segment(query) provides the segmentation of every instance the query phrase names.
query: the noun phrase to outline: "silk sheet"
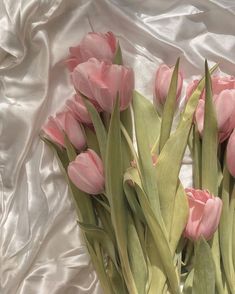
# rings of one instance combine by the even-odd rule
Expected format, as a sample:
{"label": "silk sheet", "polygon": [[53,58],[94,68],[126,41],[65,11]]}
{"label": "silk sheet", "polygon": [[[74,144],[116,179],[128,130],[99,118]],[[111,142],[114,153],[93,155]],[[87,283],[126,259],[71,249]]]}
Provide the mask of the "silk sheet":
{"label": "silk sheet", "polygon": [[[200,0],[83,0],[0,0],[0,223],[0,294],[81,294],[85,293],[98,294],[102,293],[76,222],[76,216],[68,189],[53,152],[39,139],[39,131],[49,115],[55,113],[73,92],[69,80],[69,76],[63,62],[68,53],[68,47],[77,44],[84,34],[90,31],[113,31],[119,38],[123,52],[125,63],[134,68],[136,77],[136,89],[152,100],[154,74],[158,65],[163,62],[171,65],[181,56],[181,65],[184,70],[184,86],[193,78],[203,72],[204,58],[208,59],[211,65],[219,61],[222,72],[235,75],[235,1],[231,0],[206,1]],[[186,154],[180,175],[186,187],[191,185],[191,158]]]}

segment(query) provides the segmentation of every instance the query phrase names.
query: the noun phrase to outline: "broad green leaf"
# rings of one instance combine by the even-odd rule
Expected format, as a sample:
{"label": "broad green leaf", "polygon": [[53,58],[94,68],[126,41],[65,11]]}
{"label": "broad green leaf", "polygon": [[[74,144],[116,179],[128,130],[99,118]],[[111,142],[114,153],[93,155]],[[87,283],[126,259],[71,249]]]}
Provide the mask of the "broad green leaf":
{"label": "broad green leaf", "polygon": [[146,293],[146,289],[148,278],[148,270],[146,262],[146,258],[144,255],[142,248],[136,229],[132,218],[130,214],[128,214],[128,220],[127,218],[128,226],[127,234],[128,246],[128,254],[130,261],[130,265],[133,275],[138,293],[139,294],[144,294]]}
{"label": "broad green leaf", "polygon": [[121,138],[120,121],[119,102],[119,98],[117,98],[113,112],[111,118],[109,130],[108,135],[107,145],[106,160],[105,159],[106,191],[110,203],[111,213],[111,217],[115,232],[121,263],[122,269],[125,274],[124,277],[129,291],[134,294],[138,294],[136,287],[130,267],[128,254],[127,249],[127,205],[124,194],[122,182],[123,182],[123,172],[122,153]]}
{"label": "broad green leaf", "polygon": [[104,204],[101,204],[96,202],[94,203],[97,213],[98,217],[101,222],[101,224],[104,229],[108,234],[109,236],[112,240],[115,245],[115,248],[117,248],[115,235],[114,230],[111,219],[111,215],[103,205]]}
{"label": "broad green leaf", "polygon": [[147,293],[150,294],[162,294],[163,292],[164,287],[167,281],[167,277],[162,263],[160,254],[156,248],[155,240],[154,240],[153,236],[148,228],[146,230],[146,249],[149,259],[149,267],[151,270],[150,282],[149,289]]}
{"label": "broad green leaf", "polygon": [[169,138],[172,126],[174,115],[176,103],[178,79],[179,59],[180,58],[178,58],[173,72],[169,88],[166,100],[164,107],[161,124],[161,128],[159,144],[159,153],[160,153],[165,144],[168,139]]}
{"label": "broad green leaf", "polygon": [[123,277],[117,270],[114,264],[111,259],[108,259],[107,264],[107,274],[112,284],[113,292],[113,294],[120,294],[120,293],[124,294],[128,294],[128,291],[125,284]]}
{"label": "broad green leaf", "polygon": [[192,269],[189,273],[184,284],[183,290],[183,294],[192,294],[193,281],[194,273],[194,269]]}
{"label": "broad green leaf", "polygon": [[[205,75],[206,81],[205,85],[206,95],[205,101],[204,122],[204,126],[202,142],[202,156],[201,173],[202,189],[208,189],[213,195],[218,196],[218,169],[217,158],[218,140],[217,121],[212,98],[212,94],[210,73],[208,68],[207,61],[205,63]],[[220,257],[219,241],[218,230],[214,235],[212,240],[210,241],[212,254],[215,265],[216,283],[216,288],[219,293],[223,293]]]}
{"label": "broad green leaf", "polygon": [[151,102],[137,92],[134,92],[133,105],[134,116],[136,136],[137,141],[140,166],[141,178],[144,190],[149,200],[154,212],[157,216],[162,225],[161,215],[159,202],[157,185],[156,178],[156,171],[153,165],[151,151],[152,148],[159,135],[160,127],[160,119]]}
{"label": "broad green leaf", "polygon": [[181,237],[187,222],[189,210],[187,197],[184,189],[180,182],[179,184],[175,198],[175,208],[173,212],[172,225],[170,235],[170,242],[171,252],[175,252],[179,241]]}
{"label": "broad green leaf", "polygon": [[118,43],[116,52],[113,62],[114,64],[121,65],[123,64],[122,55],[122,53],[121,48],[119,43]]}
{"label": "broad green leaf", "polygon": [[89,224],[81,223],[83,222],[78,222],[80,228],[85,232],[87,236],[89,236],[94,240],[98,241],[101,245],[101,246],[104,250],[109,256],[112,260],[118,270],[118,267],[116,257],[115,247],[112,241],[112,240],[105,230],[97,226]]}
{"label": "broad green leaf", "polygon": [[[161,208],[162,215],[168,232],[170,232],[172,224],[172,218],[175,205],[175,197],[179,179],[178,178],[181,166],[182,161],[185,151],[187,145],[188,139],[192,124],[194,112],[198,103],[199,97],[204,87],[205,83],[204,77],[199,83],[197,87],[189,99],[187,103],[184,111],[181,116],[179,124],[176,130],[170,137],[165,144],[158,158],[158,161],[156,166],[157,174],[157,184]],[[216,69],[214,67],[212,70]]]}
{"label": "broad green leaf", "polygon": [[235,189],[231,196],[231,203],[230,200],[230,175],[225,164],[223,175],[222,196],[223,205],[219,228],[220,245],[221,253],[223,264],[225,275],[228,282],[231,293],[235,293],[235,275],[233,261],[233,252],[234,248],[232,247],[233,237],[233,233],[234,211],[234,205]]}
{"label": "broad green leaf", "polygon": [[91,102],[90,102],[86,99],[84,99],[84,102],[87,108],[92,120],[94,126],[98,141],[101,155],[103,162],[105,162],[106,153],[107,135],[106,130],[99,114]]}
{"label": "broad green leaf", "polygon": [[125,172],[124,179],[124,189],[126,197],[131,209],[132,209],[133,213],[137,216],[138,219],[144,223],[146,222],[145,219],[144,215],[138,200],[137,197],[136,191],[132,188],[131,187],[128,181],[129,179],[129,175],[126,173]]}
{"label": "broad green leaf", "polygon": [[132,140],[133,136],[133,122],[132,118],[131,107],[129,106],[128,108],[120,113],[120,119],[123,125],[127,131],[127,132]]}
{"label": "broad green leaf", "polygon": [[206,293],[207,294],[215,294],[215,273],[214,264],[210,247],[207,242],[203,239],[201,239],[197,245],[196,248],[195,257],[194,272],[193,285],[193,289],[192,294]]}
{"label": "broad green leaf", "polygon": [[206,95],[205,102],[204,121],[204,125],[202,143],[202,167],[201,171],[202,187],[204,189],[208,189],[212,194],[217,195],[218,193],[218,186],[217,156],[218,140],[217,121],[213,102],[212,97],[211,80],[207,62],[205,62],[205,75],[206,81],[205,85]]}
{"label": "broad green leaf", "polygon": [[127,182],[131,182],[135,185],[135,189],[137,193],[139,202],[146,220],[146,222],[152,235],[155,244],[156,250],[157,250],[166,275],[168,279],[172,293],[179,293],[178,281],[173,260],[173,257],[168,240],[167,241],[166,233],[156,218],[155,214],[146,194],[144,192],[138,172],[135,168],[129,168],[126,173],[125,178]]}
{"label": "broad green leaf", "polygon": [[97,256],[97,252],[96,252],[91,244],[86,239],[86,243],[88,250],[88,251],[91,257],[91,259],[97,274],[103,290],[104,292],[104,294],[113,294],[113,289],[109,279],[106,272],[103,264],[101,261],[100,257]]}

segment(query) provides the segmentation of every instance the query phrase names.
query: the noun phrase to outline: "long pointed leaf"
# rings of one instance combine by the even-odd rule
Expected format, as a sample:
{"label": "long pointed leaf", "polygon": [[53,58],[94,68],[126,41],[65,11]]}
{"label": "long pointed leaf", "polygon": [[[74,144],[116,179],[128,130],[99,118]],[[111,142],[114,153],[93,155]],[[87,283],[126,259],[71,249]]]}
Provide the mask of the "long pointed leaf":
{"label": "long pointed leaf", "polygon": [[110,203],[111,213],[111,217],[114,228],[117,241],[120,258],[125,280],[129,291],[134,294],[138,294],[136,287],[130,267],[127,249],[127,210],[122,183],[123,181],[123,170],[122,155],[121,136],[120,123],[119,102],[119,98],[117,98],[113,112],[111,118],[108,136],[107,144],[106,163],[105,167],[106,181],[106,192],[108,196]]}
{"label": "long pointed leaf", "polygon": [[173,120],[174,116],[176,101],[178,79],[179,59],[180,58],[178,58],[173,72],[170,84],[169,89],[164,107],[162,118],[159,145],[159,153],[160,153],[170,135]]}

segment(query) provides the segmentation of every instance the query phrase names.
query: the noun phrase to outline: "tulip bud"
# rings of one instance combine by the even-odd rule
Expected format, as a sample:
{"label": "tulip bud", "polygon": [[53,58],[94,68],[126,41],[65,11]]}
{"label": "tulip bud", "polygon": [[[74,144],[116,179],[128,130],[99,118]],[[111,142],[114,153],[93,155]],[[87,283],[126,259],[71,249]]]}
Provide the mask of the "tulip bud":
{"label": "tulip bud", "polygon": [[[218,133],[219,142],[222,142],[228,138],[235,126],[235,90],[224,90],[218,95],[214,95],[213,100],[217,119]],[[204,122],[204,117],[205,101],[202,99],[200,99],[199,102],[196,112],[195,116],[198,127],[198,129],[201,135],[203,134]]]}
{"label": "tulip bud", "polygon": [[82,130],[80,125],[69,111],[65,111],[63,112],[57,113],[55,118],[50,117],[48,122],[43,128],[44,132],[51,138],[51,140],[59,144],[64,147],[65,147],[64,136],[64,131],[68,138],[73,145],[79,150],[81,150],[85,147],[86,143],[85,137]]}
{"label": "tulip bud", "polygon": [[99,156],[93,151],[93,150],[89,149],[85,152],[81,153],[76,157],[75,161],[70,162],[68,169],[68,175],[71,180],[74,184],[76,186],[81,190],[89,194],[93,194],[94,195],[102,193],[104,190],[105,179],[104,178],[104,170],[103,163]]}
{"label": "tulip bud", "polygon": [[222,203],[221,199],[210,194],[205,190],[199,190],[191,188],[185,190],[188,198],[189,208],[189,215],[187,224],[184,232],[184,236],[192,240],[197,240],[201,237],[204,237],[207,241],[211,238],[217,229],[220,219],[222,208]]}
{"label": "tulip bud", "polygon": [[90,32],[83,38],[78,46],[70,48],[70,57],[66,61],[69,70],[72,71],[79,64],[85,62],[91,58],[95,58],[101,61],[105,61],[112,62],[114,59],[117,48],[118,43],[115,36],[112,32],[108,32],[104,34],[100,33]]}
{"label": "tulip bud", "polygon": [[[170,85],[171,80],[174,68],[174,67],[169,68],[166,64],[163,64],[159,66],[159,67],[156,74],[155,87],[154,99],[154,103],[157,109],[160,110],[162,109],[165,103]],[[177,101],[181,93],[183,82],[183,77],[181,72],[179,70],[178,77],[177,92],[176,97]]]}
{"label": "tulip bud", "polygon": [[115,104],[115,101],[118,95],[119,96],[120,102],[120,111],[124,110],[128,107],[131,102],[134,86],[134,74],[132,69],[120,65],[110,64],[105,62],[101,62],[93,58],[88,61],[78,65],[74,70],[72,74],[72,79],[75,89],[87,97],[92,101],[98,103],[102,110],[111,113]]}
{"label": "tulip bud", "polygon": [[230,173],[234,178],[235,176],[235,129],[234,129],[228,141],[227,148],[226,158],[227,164],[228,169]]}
{"label": "tulip bud", "polygon": [[77,94],[73,96],[73,98],[66,101],[66,108],[73,113],[74,116],[79,122],[87,124],[91,124],[92,122],[92,121],[89,114],[87,109],[80,95]]}

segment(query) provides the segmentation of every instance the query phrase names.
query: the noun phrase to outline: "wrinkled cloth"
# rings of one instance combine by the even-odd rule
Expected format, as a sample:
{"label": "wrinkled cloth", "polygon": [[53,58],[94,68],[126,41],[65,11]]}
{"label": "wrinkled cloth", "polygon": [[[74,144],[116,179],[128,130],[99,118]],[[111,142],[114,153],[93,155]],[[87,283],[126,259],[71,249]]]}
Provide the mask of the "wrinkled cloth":
{"label": "wrinkled cloth", "polygon": [[[231,75],[235,75],[235,29],[233,25],[235,16],[235,2],[228,0],[199,1],[195,0],[92,0],[0,0],[0,201],[0,294],[74,294],[81,293],[102,294],[101,289],[76,222],[77,218],[72,199],[56,158],[53,153],[39,138],[40,131],[48,116],[55,113],[73,93],[68,72],[64,64],[70,46],[76,46],[85,34],[90,31],[113,31],[120,40],[125,63],[135,69],[136,89],[152,100],[154,78],[157,66],[162,62],[173,66],[177,57],[181,57],[181,66],[184,71],[184,88],[189,81],[203,73],[204,67],[204,58],[208,59],[210,65],[219,62],[222,71]],[[181,178],[185,186],[191,186],[191,159],[187,153],[181,171]]]}

